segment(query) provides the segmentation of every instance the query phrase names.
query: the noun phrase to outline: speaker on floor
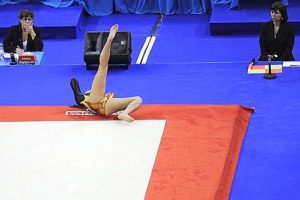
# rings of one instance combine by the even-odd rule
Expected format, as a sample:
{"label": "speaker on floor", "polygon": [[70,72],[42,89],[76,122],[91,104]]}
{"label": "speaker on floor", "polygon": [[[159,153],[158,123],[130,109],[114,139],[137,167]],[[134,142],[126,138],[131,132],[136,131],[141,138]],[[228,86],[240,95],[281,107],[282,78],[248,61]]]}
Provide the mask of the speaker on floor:
{"label": "speaker on floor", "polygon": [[[85,64],[86,62],[86,67],[87,69],[91,69],[98,66],[99,64],[99,57],[104,46],[106,42],[109,32],[86,32],[85,35],[84,58]],[[115,37],[111,45],[111,52],[109,62],[109,64],[124,65],[127,69],[131,62],[132,45],[131,42],[131,33],[129,32],[117,32]]]}

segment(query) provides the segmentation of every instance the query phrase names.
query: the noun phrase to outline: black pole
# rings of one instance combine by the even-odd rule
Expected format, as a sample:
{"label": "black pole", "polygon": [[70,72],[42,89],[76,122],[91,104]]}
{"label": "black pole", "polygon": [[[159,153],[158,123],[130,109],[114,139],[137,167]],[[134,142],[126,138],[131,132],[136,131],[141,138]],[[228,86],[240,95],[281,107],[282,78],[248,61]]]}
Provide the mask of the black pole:
{"label": "black pole", "polygon": [[271,67],[271,61],[273,60],[270,60],[274,57],[272,55],[268,55],[268,73],[265,73],[264,78],[267,79],[275,79],[276,78],[276,74],[272,74]]}

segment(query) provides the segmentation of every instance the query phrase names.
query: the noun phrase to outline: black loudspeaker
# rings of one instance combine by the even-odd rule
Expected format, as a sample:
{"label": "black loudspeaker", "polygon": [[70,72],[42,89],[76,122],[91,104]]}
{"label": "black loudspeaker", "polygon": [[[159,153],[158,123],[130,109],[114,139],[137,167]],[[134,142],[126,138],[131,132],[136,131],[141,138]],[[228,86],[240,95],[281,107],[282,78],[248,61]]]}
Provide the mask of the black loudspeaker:
{"label": "black loudspeaker", "polygon": [[[85,35],[84,58],[85,64],[86,62],[86,67],[87,69],[91,69],[99,65],[99,57],[103,47],[104,47],[106,41],[109,34],[109,32],[86,32]],[[117,33],[112,43],[111,48],[111,52],[109,62],[109,64],[112,64],[125,65],[127,69],[131,62],[132,45],[131,44],[131,33],[129,32],[117,32]]]}

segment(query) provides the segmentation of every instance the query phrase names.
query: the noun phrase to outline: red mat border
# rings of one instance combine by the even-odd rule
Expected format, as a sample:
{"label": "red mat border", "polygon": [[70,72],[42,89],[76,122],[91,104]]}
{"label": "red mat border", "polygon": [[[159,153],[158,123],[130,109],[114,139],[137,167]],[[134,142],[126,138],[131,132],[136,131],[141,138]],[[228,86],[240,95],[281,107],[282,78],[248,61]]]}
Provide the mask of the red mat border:
{"label": "red mat border", "polygon": [[[228,199],[242,143],[253,109],[237,105],[144,105],[132,115],[136,120],[166,119],[167,121],[163,136],[146,194],[145,199],[153,200],[182,199]],[[181,134],[186,134],[185,129],[195,129],[188,133],[199,131],[194,124],[184,122],[183,124],[190,127],[177,127],[180,122],[191,120],[198,120],[198,116],[205,117],[204,113],[208,109],[217,112],[221,109],[224,115],[229,115],[237,126],[232,127],[232,136],[222,171],[215,174],[220,174],[220,181],[212,188],[203,188],[203,183],[198,183],[200,179],[198,181],[197,175],[190,172],[186,174],[182,174],[182,169],[178,169],[173,172],[169,172],[164,169],[167,161],[180,163],[183,158],[175,154],[170,154],[164,150],[165,144],[163,143],[169,139],[170,135],[174,136],[174,133]],[[107,118],[96,116],[69,116],[65,115],[65,111],[75,111],[80,109],[66,106],[0,106],[0,122],[31,121],[61,121],[68,120],[72,121],[97,120],[117,120],[115,116]],[[188,177],[179,177],[183,175]]]}

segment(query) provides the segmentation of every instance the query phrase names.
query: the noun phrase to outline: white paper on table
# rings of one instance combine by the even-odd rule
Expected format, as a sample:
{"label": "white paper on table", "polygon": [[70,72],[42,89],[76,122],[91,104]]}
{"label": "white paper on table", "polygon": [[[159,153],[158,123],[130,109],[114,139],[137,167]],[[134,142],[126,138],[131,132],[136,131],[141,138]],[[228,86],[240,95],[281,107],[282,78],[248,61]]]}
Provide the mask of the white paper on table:
{"label": "white paper on table", "polygon": [[10,57],[10,53],[4,53],[4,56],[3,56],[5,59],[9,59]]}
{"label": "white paper on table", "polygon": [[[5,53],[4,55],[4,59],[11,59],[11,54],[9,53]],[[14,56],[17,61],[19,57],[20,56],[16,53],[14,53]]]}
{"label": "white paper on table", "polygon": [[283,63],[283,67],[300,67],[300,61],[284,61]]}

